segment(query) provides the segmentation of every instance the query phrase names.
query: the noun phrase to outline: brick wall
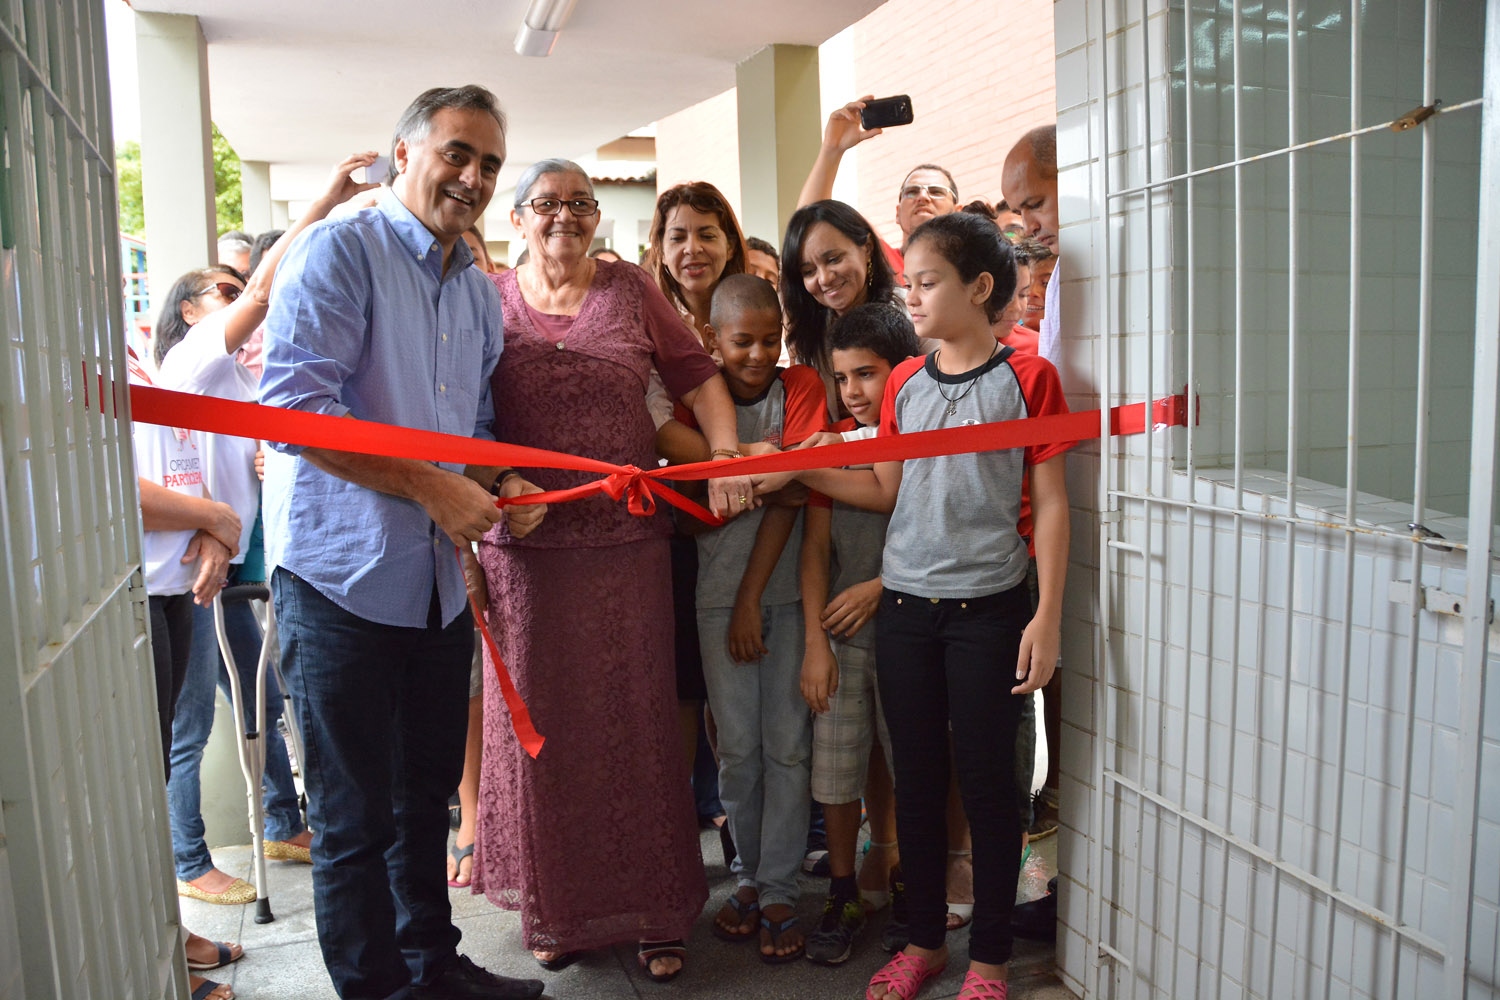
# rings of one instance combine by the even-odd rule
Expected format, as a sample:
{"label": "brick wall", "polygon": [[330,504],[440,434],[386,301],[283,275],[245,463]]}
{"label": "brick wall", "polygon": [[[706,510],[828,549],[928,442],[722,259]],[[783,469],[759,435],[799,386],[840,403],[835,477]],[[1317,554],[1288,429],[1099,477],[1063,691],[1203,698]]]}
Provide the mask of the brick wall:
{"label": "brick wall", "polygon": [[[921,162],[939,162],[955,175],[962,199],[1000,200],[1003,158],[1018,137],[1029,128],[1055,120],[1053,0],[889,0],[853,27],[853,90],[846,96],[910,94],[915,111],[914,124],[893,129],[857,147],[858,206],[886,240],[898,246],[901,236],[895,221],[896,192],[907,170]],[[684,180],[706,179],[718,185],[738,211],[739,197],[735,93],[733,89],[658,122],[658,191]]]}
{"label": "brick wall", "polygon": [[657,126],[656,146],[658,171],[657,180],[658,193],[679,183],[702,180],[712,183],[720,189],[738,214],[740,210],[736,89],[732,88],[721,94],[660,120]]}
{"label": "brick wall", "polygon": [[884,238],[898,246],[901,236],[895,221],[896,192],[908,169],[921,162],[935,162],[947,168],[957,180],[961,201],[981,197],[993,203],[1001,197],[1001,170],[1005,154],[1026,129],[1055,120],[1053,0],[952,0],[939,4],[924,0],[891,0],[854,25],[854,97],[868,92],[880,97],[903,93],[911,95],[915,116],[913,125],[892,129],[857,147],[860,207]]}

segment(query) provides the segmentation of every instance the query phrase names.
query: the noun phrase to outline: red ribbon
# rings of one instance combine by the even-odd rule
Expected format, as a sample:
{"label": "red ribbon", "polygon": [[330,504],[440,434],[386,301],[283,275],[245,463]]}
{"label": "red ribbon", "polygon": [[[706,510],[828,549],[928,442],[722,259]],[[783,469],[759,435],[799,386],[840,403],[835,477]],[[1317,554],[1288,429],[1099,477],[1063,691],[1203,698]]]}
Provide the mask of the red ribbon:
{"label": "red ribbon", "polygon": [[[829,468],[1094,439],[1102,435],[1101,411],[1093,410],[887,436],[821,447],[648,470],[529,447],[141,386],[129,386],[132,418],[142,422],[348,452],[460,464],[559,469],[600,473],[602,478],[576,487],[497,500],[497,506],[566,502],[599,493],[625,501],[630,512],[640,517],[654,514],[658,498],[711,524],[723,522],[664,482]],[[1113,407],[1109,412],[1109,435],[1129,435],[1143,432],[1149,426],[1182,426],[1192,419],[1186,391],[1152,402]],[[470,603],[492,658],[518,741],[534,759],[544,743],[501,658],[471,590]],[[100,398],[107,398],[102,374],[97,382]],[[85,406],[89,379],[85,371]]]}
{"label": "red ribbon", "polygon": [[[520,744],[533,759],[537,757],[546,739],[535,728],[526,705],[503,662],[497,646],[488,627],[484,609],[480,607],[473,589],[468,589],[468,596],[474,619],[481,632],[483,640],[492,657],[497,678],[512,721],[513,729]],[[463,571],[462,554],[456,545],[455,554]]]}

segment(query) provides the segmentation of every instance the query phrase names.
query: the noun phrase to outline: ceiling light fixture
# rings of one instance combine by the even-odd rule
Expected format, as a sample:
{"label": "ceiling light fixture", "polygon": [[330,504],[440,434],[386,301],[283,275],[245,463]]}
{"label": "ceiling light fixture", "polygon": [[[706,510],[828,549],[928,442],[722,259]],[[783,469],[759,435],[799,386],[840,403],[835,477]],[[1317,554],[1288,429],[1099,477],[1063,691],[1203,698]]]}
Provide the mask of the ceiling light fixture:
{"label": "ceiling light fixture", "polygon": [[534,57],[544,57],[550,54],[561,31],[571,15],[578,0],[532,0],[514,41],[514,48],[518,55]]}

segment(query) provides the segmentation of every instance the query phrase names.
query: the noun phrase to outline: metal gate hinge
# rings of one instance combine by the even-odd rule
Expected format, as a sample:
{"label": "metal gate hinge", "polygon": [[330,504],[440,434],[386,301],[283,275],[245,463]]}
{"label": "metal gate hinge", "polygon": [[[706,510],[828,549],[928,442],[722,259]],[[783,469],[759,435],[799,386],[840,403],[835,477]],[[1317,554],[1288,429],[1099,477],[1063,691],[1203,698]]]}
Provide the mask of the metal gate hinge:
{"label": "metal gate hinge", "polygon": [[1098,514],[1100,524],[1111,524],[1120,523],[1123,519],[1123,511],[1118,509],[1102,511]]}
{"label": "metal gate hinge", "polygon": [[1420,106],[1410,111],[1406,114],[1392,121],[1390,127],[1393,132],[1400,132],[1412,129],[1434,115],[1437,109],[1441,105],[1442,101],[1435,101],[1430,105]]}

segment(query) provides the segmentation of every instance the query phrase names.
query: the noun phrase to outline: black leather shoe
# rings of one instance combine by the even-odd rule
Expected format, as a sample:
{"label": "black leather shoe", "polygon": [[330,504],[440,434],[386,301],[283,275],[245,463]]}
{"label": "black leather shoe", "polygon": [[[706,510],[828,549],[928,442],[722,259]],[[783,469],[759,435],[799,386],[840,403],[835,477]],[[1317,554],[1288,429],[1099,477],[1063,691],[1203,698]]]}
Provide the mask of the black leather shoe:
{"label": "black leather shoe", "polygon": [[466,956],[457,955],[455,960],[428,984],[412,986],[412,995],[415,1000],[535,1000],[543,994],[544,984],[538,980],[513,979],[493,974],[480,967]]}

